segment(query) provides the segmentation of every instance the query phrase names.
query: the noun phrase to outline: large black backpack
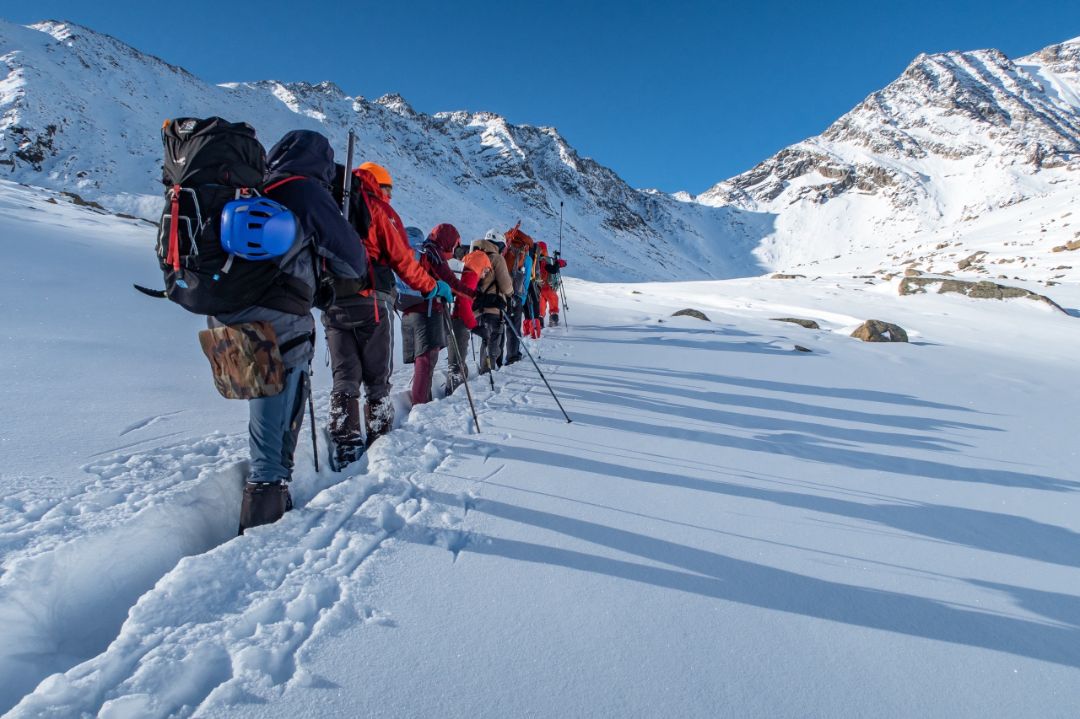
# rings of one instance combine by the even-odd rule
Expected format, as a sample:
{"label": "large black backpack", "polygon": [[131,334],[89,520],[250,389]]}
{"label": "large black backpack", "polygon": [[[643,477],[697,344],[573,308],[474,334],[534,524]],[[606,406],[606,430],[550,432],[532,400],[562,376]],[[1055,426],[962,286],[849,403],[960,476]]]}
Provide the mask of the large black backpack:
{"label": "large black backpack", "polygon": [[297,282],[284,274],[275,260],[251,261],[226,253],[222,247],[220,235],[222,209],[228,201],[261,194],[266,167],[266,152],[247,123],[230,123],[218,117],[204,119],[182,118],[166,121],[162,129],[164,152],[163,183],[166,187],[166,204],[159,223],[157,253],[164,276],[166,296],[189,311],[205,315],[223,314],[258,305],[300,314],[308,310],[304,288],[291,286]]}

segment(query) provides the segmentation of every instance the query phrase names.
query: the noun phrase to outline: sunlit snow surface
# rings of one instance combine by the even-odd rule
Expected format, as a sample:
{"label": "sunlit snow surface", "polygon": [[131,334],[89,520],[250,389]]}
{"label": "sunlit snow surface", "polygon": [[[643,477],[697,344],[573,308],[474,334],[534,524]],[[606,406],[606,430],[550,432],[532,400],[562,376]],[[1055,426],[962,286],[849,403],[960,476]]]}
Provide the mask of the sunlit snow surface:
{"label": "sunlit snow surface", "polygon": [[[246,407],[217,398],[195,337],[201,319],[132,291],[130,283],[158,286],[151,226],[82,209],[45,192],[0,182],[0,470],[0,709],[13,717],[693,716],[1070,717],[1080,703],[1080,510],[1075,433],[1079,320],[1038,302],[898,295],[895,283],[836,273],[799,279],[627,285],[568,282],[567,323],[531,346],[574,423],[567,424],[532,366],[525,361],[471,384],[483,431],[474,434],[464,391],[409,412],[399,396],[399,426],[346,474],[314,473],[307,426],[297,453],[296,508],[278,523],[233,539],[246,453]],[[903,325],[912,343],[871,345],[846,336],[870,317]],[[1029,269],[1026,282],[1077,315],[1080,291],[1074,282],[1045,288],[1050,270]],[[329,378],[319,346],[315,380],[317,411],[324,422]],[[685,306],[705,311],[711,322],[669,316]],[[791,316],[818,320],[820,331],[773,321]],[[409,367],[395,372],[395,387],[407,386]]]}

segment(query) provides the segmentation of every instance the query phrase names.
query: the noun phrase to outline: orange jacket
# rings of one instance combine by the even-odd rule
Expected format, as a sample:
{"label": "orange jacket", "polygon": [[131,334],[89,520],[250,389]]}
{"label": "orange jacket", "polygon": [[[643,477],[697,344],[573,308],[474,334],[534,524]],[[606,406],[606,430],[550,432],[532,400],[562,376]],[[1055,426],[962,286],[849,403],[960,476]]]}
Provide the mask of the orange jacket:
{"label": "orange jacket", "polygon": [[[386,200],[374,176],[366,170],[355,170],[354,174],[359,178],[371,216],[371,226],[364,242],[369,258],[374,265],[375,289],[388,292],[393,286],[393,276],[389,277],[389,285],[385,287],[379,286],[386,282],[379,277],[388,273],[382,268],[388,268],[398,275],[407,284],[417,291],[427,294],[435,288],[435,281],[416,259],[408,243],[400,217]],[[369,295],[373,291],[369,289],[360,294]]]}

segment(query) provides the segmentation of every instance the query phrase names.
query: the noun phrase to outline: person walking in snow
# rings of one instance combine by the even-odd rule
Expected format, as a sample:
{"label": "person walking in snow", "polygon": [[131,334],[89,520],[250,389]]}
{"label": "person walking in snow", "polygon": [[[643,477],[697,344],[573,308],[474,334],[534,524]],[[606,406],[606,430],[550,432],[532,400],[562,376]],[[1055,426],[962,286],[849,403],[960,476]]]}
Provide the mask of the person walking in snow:
{"label": "person walking in snow", "polygon": [[292,476],[294,455],[310,385],[310,370],[316,330],[311,312],[317,286],[315,255],[338,275],[362,280],[367,275],[368,258],[354,230],[345,222],[328,189],[335,173],[333,151],[327,138],[316,131],[299,130],[287,133],[269,152],[265,194],[294,212],[303,237],[280,261],[282,292],[293,302],[262,302],[240,310],[207,318],[211,328],[263,321],[273,326],[285,370],[283,390],[272,396],[248,400],[249,416],[250,473],[244,488],[239,531],[276,521],[292,506],[288,484]]}
{"label": "person walking in snow", "polygon": [[529,252],[528,273],[526,279],[525,296],[523,302],[523,321],[521,329],[522,337],[530,337],[534,339],[539,339],[541,335],[542,323],[540,308],[539,268],[540,264],[540,243],[535,243]]}
{"label": "person walking in snow", "polygon": [[410,396],[413,406],[431,401],[431,384],[439,353],[447,344],[444,309],[453,299],[453,292],[471,296],[473,291],[463,285],[450,268],[448,263],[460,241],[460,235],[452,224],[442,223],[432,229],[422,247],[420,262],[427,273],[439,281],[438,289],[433,294],[402,308],[402,337],[404,362],[415,365]]}
{"label": "person walking in snow", "polygon": [[[445,394],[449,395],[468,378],[469,374],[466,360],[470,334],[479,325],[474,311],[473,297],[463,294],[458,294],[452,314],[453,341],[457,347],[450,347],[448,354],[448,371],[445,390]],[[461,261],[461,282],[464,287],[475,292],[479,281],[493,270],[488,255],[481,250],[474,250],[464,255]]]}
{"label": "person walking in snow", "polygon": [[497,234],[491,230],[483,239],[474,241],[472,245],[473,251],[483,252],[488,259],[492,269],[489,273],[481,277],[477,286],[477,295],[473,302],[474,308],[478,314],[478,325],[475,331],[482,340],[479,374],[484,374],[502,366],[502,355],[505,330],[502,314],[507,309],[509,299],[513,292],[513,283],[500,247],[496,242]]}
{"label": "person walking in snow", "polygon": [[548,256],[546,243],[539,242],[541,261],[539,266],[540,302],[539,316],[543,327],[546,316],[548,326],[555,327],[559,326],[559,297],[558,293],[561,282],[561,269],[567,266],[566,260],[561,259],[557,250],[553,256]]}
{"label": "person walking in snow", "polygon": [[[333,385],[330,397],[329,431],[333,445],[332,464],[339,470],[357,459],[374,441],[392,428],[394,411],[390,394],[391,390],[395,273],[415,290],[431,297],[437,295],[438,283],[416,260],[405,237],[402,221],[390,204],[393,187],[392,177],[386,169],[367,161],[354,171],[357,200],[365,204],[370,221],[362,243],[371,262],[370,281],[363,283],[340,277],[334,282],[335,300],[322,317],[331,358]],[[360,432],[360,386],[364,389],[364,433]],[[364,213],[353,211],[351,217],[360,218]]]}
{"label": "person walking in snow", "polygon": [[[521,327],[532,268],[531,250],[534,243],[531,237],[520,231],[520,220],[516,226],[505,233],[504,259],[513,283],[513,291],[506,314],[515,330]],[[504,364],[509,365],[521,360],[522,356],[519,340],[515,332],[505,332],[506,351]]]}

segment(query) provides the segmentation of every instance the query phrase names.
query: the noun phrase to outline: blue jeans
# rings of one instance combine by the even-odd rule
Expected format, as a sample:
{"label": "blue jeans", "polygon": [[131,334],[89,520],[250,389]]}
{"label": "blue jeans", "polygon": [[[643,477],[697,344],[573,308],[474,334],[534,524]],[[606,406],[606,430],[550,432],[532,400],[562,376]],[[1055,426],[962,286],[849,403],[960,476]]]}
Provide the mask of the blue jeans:
{"label": "blue jeans", "polygon": [[304,406],[309,389],[306,367],[295,367],[286,371],[284,389],[275,396],[249,400],[249,439],[251,462],[250,482],[261,482],[290,481],[293,467],[293,457],[303,420]]}

